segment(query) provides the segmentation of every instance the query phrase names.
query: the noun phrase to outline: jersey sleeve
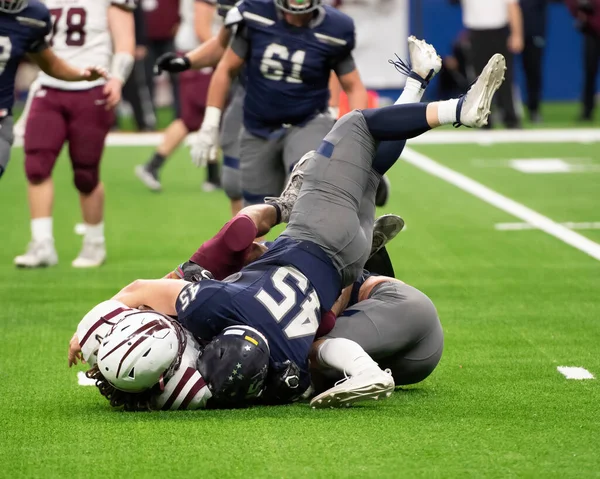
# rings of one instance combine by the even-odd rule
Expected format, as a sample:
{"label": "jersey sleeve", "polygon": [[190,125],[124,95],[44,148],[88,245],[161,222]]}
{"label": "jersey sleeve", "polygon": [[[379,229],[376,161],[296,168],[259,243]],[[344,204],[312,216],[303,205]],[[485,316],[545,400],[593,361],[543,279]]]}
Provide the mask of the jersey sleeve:
{"label": "jersey sleeve", "polygon": [[239,25],[232,39],[230,46],[234,53],[241,58],[246,59],[250,49],[250,41],[249,43],[247,28],[243,25]]}
{"label": "jersey sleeve", "polygon": [[49,47],[46,37],[52,32],[52,21],[49,12],[45,6],[43,6],[43,10],[40,10],[39,27],[33,27],[31,40],[27,48],[27,53],[38,53]]}
{"label": "jersey sleeve", "polygon": [[121,8],[125,10],[132,11],[136,9],[137,7],[137,0],[111,0],[110,4],[117,7]]}
{"label": "jersey sleeve", "polygon": [[227,28],[231,28],[235,26],[243,23],[244,19],[243,15],[247,8],[246,4],[242,1],[241,1],[229,9],[226,14],[224,21],[224,26]]}

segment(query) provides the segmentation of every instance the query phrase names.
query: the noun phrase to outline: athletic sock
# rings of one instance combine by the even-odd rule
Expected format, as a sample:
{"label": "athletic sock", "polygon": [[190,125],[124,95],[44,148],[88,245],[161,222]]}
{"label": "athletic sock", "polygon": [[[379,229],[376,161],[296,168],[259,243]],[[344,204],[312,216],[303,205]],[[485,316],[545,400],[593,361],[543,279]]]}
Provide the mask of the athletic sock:
{"label": "athletic sock", "polygon": [[207,182],[208,182],[215,185],[220,185],[219,164],[216,162],[209,162],[207,165]]}
{"label": "athletic sock", "polygon": [[396,100],[395,105],[407,104],[420,102],[425,91],[420,82],[412,78],[408,77],[404,88],[400,97]]}
{"label": "athletic sock", "polygon": [[450,99],[452,100],[442,101],[438,103],[438,120],[441,125],[451,124],[456,123],[459,119],[458,120],[457,108],[459,99]]}
{"label": "athletic sock", "polygon": [[105,242],[104,231],[104,223],[100,221],[100,223],[93,225],[85,223],[85,230],[84,241],[89,241],[97,243]]}
{"label": "athletic sock", "polygon": [[424,103],[413,103],[415,104],[396,105],[380,108],[363,110],[363,114],[370,132],[376,141],[394,141],[410,139],[419,135],[431,129],[427,121],[427,117],[426,113],[428,104]]}
{"label": "athletic sock", "polygon": [[146,167],[146,169],[154,172],[158,172],[158,170],[162,167],[166,160],[166,157],[162,155],[157,152],[155,152],[151,159],[147,162]]}
{"label": "athletic sock", "polygon": [[31,220],[31,232],[33,241],[38,242],[46,240],[53,240],[53,217],[45,217],[43,218],[37,218]]}
{"label": "athletic sock", "polygon": [[364,350],[360,345],[353,341],[345,338],[326,339],[319,349],[317,357],[320,364],[343,372],[349,376],[354,376],[368,369],[378,368],[377,364]]}

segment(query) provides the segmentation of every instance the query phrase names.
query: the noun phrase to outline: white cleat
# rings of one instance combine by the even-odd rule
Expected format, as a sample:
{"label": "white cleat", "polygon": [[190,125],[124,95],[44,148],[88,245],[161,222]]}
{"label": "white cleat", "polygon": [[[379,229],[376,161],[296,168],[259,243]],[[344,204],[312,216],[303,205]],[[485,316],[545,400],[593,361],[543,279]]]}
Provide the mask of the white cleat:
{"label": "white cleat", "polygon": [[333,387],[317,396],[311,400],[310,405],[313,408],[326,408],[347,407],[353,403],[373,399],[377,400],[390,397],[394,389],[395,385],[393,378],[388,371],[383,371],[378,368],[374,368],[365,371],[355,376],[343,379]]}
{"label": "white cleat", "polygon": [[370,258],[380,250],[401,232],[405,225],[404,220],[399,216],[391,214],[383,215],[376,219],[373,228],[373,235],[371,251],[369,257]]}
{"label": "white cleat", "polygon": [[442,66],[442,59],[437,53],[434,47],[423,40],[418,39],[414,36],[409,36],[408,41],[409,55],[412,71],[424,80],[428,82],[439,72]]}
{"label": "white cleat", "polygon": [[469,89],[467,93],[460,98],[457,109],[458,113],[458,126],[462,125],[470,127],[481,128],[487,124],[493,97],[504,81],[504,74],[506,70],[506,61],[502,54],[495,54],[490,59],[477,79]]}
{"label": "white cleat", "polygon": [[103,241],[84,240],[82,249],[77,258],[72,261],[72,266],[76,268],[90,268],[97,267],[103,264],[106,258],[106,251],[105,242]]}
{"label": "white cleat", "polygon": [[17,267],[24,268],[35,268],[53,266],[58,263],[58,259],[53,239],[48,239],[41,241],[31,241],[28,246],[26,253],[14,258],[14,263]]}
{"label": "white cleat", "polygon": [[270,204],[276,204],[279,206],[281,213],[281,223],[288,223],[294,205],[301,189],[303,183],[305,170],[309,163],[309,160],[313,158],[315,151],[313,150],[305,154],[295,165],[290,175],[287,185],[279,197],[265,197],[265,203]]}
{"label": "white cleat", "polygon": [[162,186],[157,176],[156,176],[143,165],[137,165],[135,168],[135,174],[150,190],[155,191],[161,191]]}

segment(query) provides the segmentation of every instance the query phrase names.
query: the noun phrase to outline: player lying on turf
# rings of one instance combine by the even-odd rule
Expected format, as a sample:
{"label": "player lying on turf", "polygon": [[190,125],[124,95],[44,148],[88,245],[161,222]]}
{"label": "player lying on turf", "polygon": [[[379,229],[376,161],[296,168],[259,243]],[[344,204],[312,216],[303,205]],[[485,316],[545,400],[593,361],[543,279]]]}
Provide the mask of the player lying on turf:
{"label": "player lying on turf", "polygon": [[[205,347],[200,360],[207,366],[203,375],[215,403],[222,405],[245,405],[263,392],[270,364],[281,364],[289,361],[298,367],[300,387],[303,391],[309,383],[308,357],[322,313],[330,310],[343,289],[357,280],[368,257],[374,219],[375,192],[381,177],[395,162],[407,139],[444,124],[456,124],[477,127],[486,125],[493,96],[504,79],[505,59],[498,54],[492,57],[477,80],[461,99],[425,104],[397,105],[383,108],[351,112],[338,121],[316,152],[309,153],[297,165],[289,181],[291,190],[304,178],[303,186],[297,201],[288,201],[293,195],[270,199],[272,214],[277,216],[275,223],[289,219],[287,228],[264,256],[244,268],[237,274],[222,281],[205,279],[197,283],[169,280],[137,281],[123,290],[116,296],[125,306],[134,307],[143,304],[160,313],[177,317],[179,322],[195,336],[211,342]],[[124,359],[106,369],[101,363],[116,351],[127,347],[123,359],[148,338],[144,332],[156,329],[162,333],[167,327],[157,320],[136,325],[115,345],[111,335],[100,346],[99,363],[101,371],[115,373],[120,388],[136,389],[153,375],[156,384],[177,359],[174,346],[170,363],[153,370],[149,368],[135,371],[122,367]],[[347,383],[372,393],[390,392],[394,385],[393,379],[370,368],[355,375],[346,368],[350,378]],[[223,368],[226,364],[248,366],[247,375]],[[332,396],[322,395],[321,403],[335,403],[334,390]],[[248,354],[262,352],[247,363]],[[251,339],[255,347],[245,344],[246,336]],[[260,224],[255,224],[259,234],[265,234]]]}
{"label": "player lying on turf", "polygon": [[[431,373],[439,361],[443,345],[442,329],[433,304],[423,293],[391,277],[378,276],[365,272],[359,280],[345,291],[322,323],[317,337],[327,333],[326,339],[314,343],[311,353],[311,374],[318,393],[333,380],[344,376],[339,360],[332,366],[327,349],[337,350],[341,347],[351,359],[350,367],[357,368],[356,360],[364,366],[373,366],[366,354],[351,341],[326,340],[332,338],[347,338],[362,344],[379,363],[390,368],[398,384],[410,384],[421,381]],[[110,399],[112,405],[130,410],[196,409],[207,405],[207,389],[195,362],[201,350],[199,343],[187,332],[185,338],[186,346],[181,361],[163,387],[157,386],[140,393],[128,393],[117,390],[108,382],[96,365],[97,351],[101,342],[122,319],[129,326],[128,317],[137,312],[114,300],[99,304],[83,318],[71,343],[70,363],[76,363],[77,354],[93,367],[87,374],[96,380],[101,393]],[[393,276],[393,268],[385,250],[385,243],[401,230],[403,222],[395,216],[386,216],[376,222],[373,248],[367,265],[379,273]],[[207,256],[222,258],[212,264],[221,275],[230,270],[238,260],[227,247],[228,239],[235,231],[235,218],[213,239],[202,245],[192,258],[198,261]],[[139,369],[161,350],[146,343],[149,355],[133,355],[125,367]],[[263,403],[285,402],[293,397],[284,398],[277,397],[278,381],[273,375],[262,399]],[[339,392],[346,392],[345,396],[335,395],[347,403],[369,398],[361,392],[355,397],[344,383],[336,387]],[[178,273],[193,281],[202,270],[190,261]],[[256,256],[253,245],[249,245],[244,263]],[[288,381],[294,380],[295,371],[284,369],[283,374]],[[333,316],[340,316],[331,332]],[[80,350],[78,337],[82,339],[83,352]],[[320,406],[318,396],[313,402]]]}

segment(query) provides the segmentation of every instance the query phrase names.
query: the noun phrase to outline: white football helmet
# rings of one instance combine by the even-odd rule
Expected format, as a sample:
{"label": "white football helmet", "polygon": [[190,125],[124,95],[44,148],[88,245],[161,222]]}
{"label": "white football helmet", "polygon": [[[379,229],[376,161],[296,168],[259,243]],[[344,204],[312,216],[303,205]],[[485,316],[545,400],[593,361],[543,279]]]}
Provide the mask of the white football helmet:
{"label": "white football helmet", "polygon": [[154,311],[139,311],[127,316],[115,325],[110,333],[103,340],[98,351],[98,369],[110,384],[121,391],[130,392],[141,392],[148,389],[172,375],[179,365],[186,343],[184,333],[180,325],[167,317]]}

